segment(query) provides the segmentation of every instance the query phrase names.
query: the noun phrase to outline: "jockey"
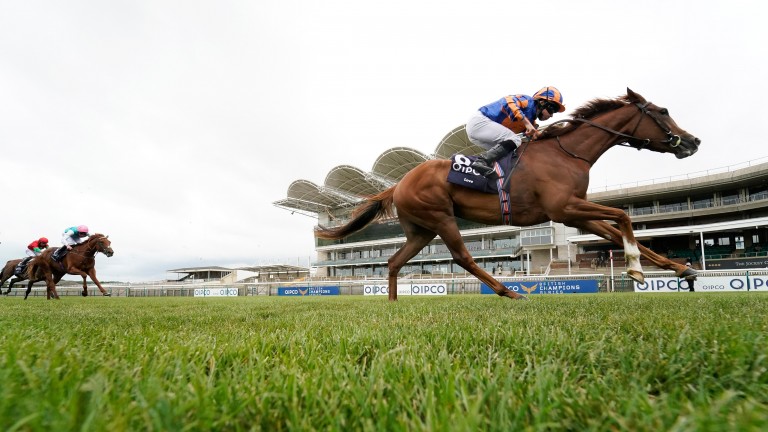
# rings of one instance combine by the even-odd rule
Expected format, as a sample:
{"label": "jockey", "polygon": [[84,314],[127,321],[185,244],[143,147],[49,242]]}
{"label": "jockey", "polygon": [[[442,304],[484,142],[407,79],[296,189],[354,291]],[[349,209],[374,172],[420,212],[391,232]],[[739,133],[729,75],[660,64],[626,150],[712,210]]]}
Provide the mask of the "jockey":
{"label": "jockey", "polygon": [[472,163],[471,167],[485,177],[496,178],[497,176],[493,168],[493,163],[518,147],[521,143],[521,138],[516,134],[523,133],[532,140],[537,138],[539,134],[536,128],[536,120],[546,121],[552,117],[555,113],[564,111],[563,97],[559,90],[551,86],[547,86],[535,93],[533,97],[525,95],[510,95],[482,107],[478,111],[467,123],[466,130],[470,141],[474,144],[487,150]]}
{"label": "jockey", "polygon": [[44,249],[48,248],[48,239],[44,237],[41,237],[37,240],[35,240],[28,245],[25,251],[26,257],[17,265],[16,269],[16,273],[20,274],[23,273],[26,266],[32,258],[41,254]]}
{"label": "jockey", "polygon": [[63,247],[58,248],[53,255],[54,260],[59,261],[66,255],[67,251],[72,249],[72,246],[83,243],[88,240],[89,230],[86,225],[79,225],[79,226],[67,228],[62,236],[62,241]]}
{"label": "jockey", "polygon": [[48,248],[48,239],[44,237],[40,237],[39,239],[32,242],[28,245],[25,252],[28,257],[32,257],[40,255],[44,249]]}

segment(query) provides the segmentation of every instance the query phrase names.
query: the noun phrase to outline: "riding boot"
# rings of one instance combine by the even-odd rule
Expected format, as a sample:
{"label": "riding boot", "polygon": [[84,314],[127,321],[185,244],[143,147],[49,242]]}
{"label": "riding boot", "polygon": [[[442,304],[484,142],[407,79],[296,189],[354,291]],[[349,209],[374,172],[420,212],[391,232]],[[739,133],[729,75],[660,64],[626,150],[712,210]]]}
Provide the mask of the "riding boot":
{"label": "riding boot", "polygon": [[493,179],[497,178],[498,176],[492,166],[494,162],[500,159],[510,152],[514,150],[517,146],[515,142],[511,140],[507,140],[497,144],[485,152],[477,156],[477,159],[469,166],[485,177]]}
{"label": "riding boot", "polygon": [[29,262],[33,257],[27,257],[22,260],[22,261],[18,263],[14,270],[14,275],[18,277],[20,277],[25,273],[26,269],[27,266]]}
{"label": "riding boot", "polygon": [[57,262],[61,262],[62,258],[63,259],[67,252],[67,250],[66,246],[62,246],[57,249],[52,255],[53,260]]}

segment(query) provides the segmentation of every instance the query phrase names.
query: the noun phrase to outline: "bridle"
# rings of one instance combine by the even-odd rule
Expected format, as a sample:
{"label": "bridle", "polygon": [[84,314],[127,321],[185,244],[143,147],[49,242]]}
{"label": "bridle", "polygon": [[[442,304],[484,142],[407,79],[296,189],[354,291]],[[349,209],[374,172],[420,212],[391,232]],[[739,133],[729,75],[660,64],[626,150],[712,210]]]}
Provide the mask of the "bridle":
{"label": "bridle", "polygon": [[[653,142],[657,141],[661,144],[667,144],[674,149],[682,143],[682,139],[679,135],[675,135],[667,125],[662,122],[654,113],[646,108],[652,103],[648,101],[643,103],[634,103],[642,113],[654,120],[661,130],[665,132],[667,138],[662,140],[655,140],[648,138],[638,138],[635,134],[644,116],[639,116],[634,128],[631,134],[626,134],[599,124],[587,119],[577,118],[560,120],[551,124],[577,122],[583,123],[621,137],[626,138],[626,140],[616,144],[634,148],[641,150],[645,148]],[[575,158],[583,160],[592,165],[592,162],[571,152],[564,148],[558,135],[556,139],[561,149],[566,153]]]}

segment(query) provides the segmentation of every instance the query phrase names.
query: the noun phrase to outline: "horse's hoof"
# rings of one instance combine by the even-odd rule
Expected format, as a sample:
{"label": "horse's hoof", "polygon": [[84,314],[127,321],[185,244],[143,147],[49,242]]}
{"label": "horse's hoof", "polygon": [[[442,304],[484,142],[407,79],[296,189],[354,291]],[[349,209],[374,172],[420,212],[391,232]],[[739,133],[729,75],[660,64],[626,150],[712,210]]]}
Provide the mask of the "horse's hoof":
{"label": "horse's hoof", "polygon": [[504,294],[503,296],[511,299],[512,300],[529,300],[526,296],[516,293],[512,291],[508,291],[510,292]]}
{"label": "horse's hoof", "polygon": [[686,268],[678,277],[682,278],[686,280],[697,280],[697,272],[694,270],[690,268]]}
{"label": "horse's hoof", "polygon": [[80,294],[84,297],[87,297],[88,295],[88,293],[87,292],[83,292]]}
{"label": "horse's hoof", "polygon": [[103,293],[103,296],[110,297],[111,295],[111,293]]}
{"label": "horse's hoof", "polygon": [[635,270],[630,269],[627,271],[627,275],[633,280],[639,284],[644,284],[644,277],[643,273]]}

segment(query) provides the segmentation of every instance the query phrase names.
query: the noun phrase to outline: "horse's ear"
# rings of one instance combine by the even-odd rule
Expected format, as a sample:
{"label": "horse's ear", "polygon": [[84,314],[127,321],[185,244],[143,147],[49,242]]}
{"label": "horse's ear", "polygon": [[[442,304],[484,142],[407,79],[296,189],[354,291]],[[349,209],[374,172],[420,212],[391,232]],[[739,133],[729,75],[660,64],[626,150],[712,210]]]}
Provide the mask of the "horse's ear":
{"label": "horse's ear", "polygon": [[639,94],[633,91],[628,87],[627,88],[627,96],[630,101],[634,103],[642,103],[646,102],[645,98]]}
{"label": "horse's ear", "polygon": [[108,239],[109,237],[109,235],[107,235],[104,237]]}

